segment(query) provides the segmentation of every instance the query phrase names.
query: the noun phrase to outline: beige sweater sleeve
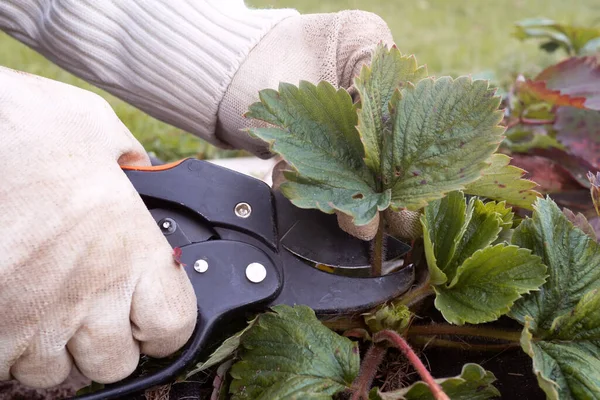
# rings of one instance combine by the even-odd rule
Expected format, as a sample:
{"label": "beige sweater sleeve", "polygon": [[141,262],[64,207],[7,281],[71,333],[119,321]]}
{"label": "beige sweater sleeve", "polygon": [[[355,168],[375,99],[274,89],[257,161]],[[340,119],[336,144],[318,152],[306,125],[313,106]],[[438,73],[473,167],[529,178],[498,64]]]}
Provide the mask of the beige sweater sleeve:
{"label": "beige sweater sleeve", "polygon": [[241,0],[11,0],[0,2],[0,29],[29,46],[68,71],[109,92],[158,119],[199,136],[214,144],[225,146],[215,135],[218,107],[234,75],[253,47],[279,22],[287,17],[297,15],[297,11],[290,9],[257,10],[248,8]]}

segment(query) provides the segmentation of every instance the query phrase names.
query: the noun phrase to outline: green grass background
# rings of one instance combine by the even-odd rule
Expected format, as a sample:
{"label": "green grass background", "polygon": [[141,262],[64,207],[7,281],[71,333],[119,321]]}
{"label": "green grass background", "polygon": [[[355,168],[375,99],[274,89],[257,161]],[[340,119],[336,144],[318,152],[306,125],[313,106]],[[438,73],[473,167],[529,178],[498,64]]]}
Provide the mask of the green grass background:
{"label": "green grass background", "polygon": [[[420,64],[427,64],[430,74],[438,76],[445,75],[481,74],[495,79],[498,84],[509,82],[516,72],[534,73],[565,54],[549,55],[539,50],[536,42],[521,42],[511,37],[514,22],[525,18],[542,17],[552,18],[562,23],[595,26],[600,25],[600,0],[374,0],[249,0],[247,4],[256,7],[293,7],[304,13],[323,12],[332,12],[345,9],[360,9],[377,13],[387,22],[393,33],[396,44],[403,53],[415,54]],[[120,118],[146,148],[167,161],[188,156],[207,158],[236,156],[241,152],[222,151],[191,135],[158,121],[129,105],[75,77],[51,63],[30,49],[0,32],[0,65],[32,73],[76,85],[100,94],[108,100]]]}

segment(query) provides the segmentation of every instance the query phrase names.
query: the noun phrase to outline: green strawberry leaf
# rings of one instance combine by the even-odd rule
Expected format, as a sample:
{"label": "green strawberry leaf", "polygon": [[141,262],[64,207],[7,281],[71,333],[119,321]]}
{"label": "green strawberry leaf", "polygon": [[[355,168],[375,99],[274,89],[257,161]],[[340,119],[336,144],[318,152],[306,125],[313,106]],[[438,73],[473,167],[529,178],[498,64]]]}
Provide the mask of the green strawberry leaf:
{"label": "green strawberry leaf", "polygon": [[392,131],[390,114],[388,105],[395,92],[409,82],[416,82],[427,77],[427,70],[425,66],[418,67],[415,56],[404,56],[394,48],[388,52],[383,44],[378,44],[373,57],[372,67],[366,66],[361,69],[360,76],[356,78],[354,84],[360,96],[361,102],[361,107],[358,114],[358,130],[366,152],[365,162],[376,175],[382,170],[383,144],[384,138],[390,135]]}
{"label": "green strawberry leaf", "polygon": [[404,208],[415,210],[426,206],[429,201],[441,198],[448,192],[461,189],[480,178],[483,170],[488,167],[486,160],[496,151],[501,140],[504,129],[498,125],[502,118],[502,113],[498,109],[500,98],[496,96],[485,81],[473,81],[467,77],[461,77],[455,80],[448,77],[443,77],[436,80],[424,78],[413,87],[409,85],[390,101],[393,124],[391,150],[391,161],[393,165],[393,173],[389,186],[392,191],[391,201],[394,208]]}
{"label": "green strawberry leaf", "polygon": [[444,199],[431,202],[425,209],[424,213],[421,217],[421,221],[423,228],[426,257],[430,274],[430,283],[434,285],[439,285],[448,281],[448,278],[444,271],[454,255],[459,241],[462,237],[466,228],[467,211],[467,207],[464,199],[464,195],[459,191],[449,193]]}
{"label": "green strawberry leaf", "polygon": [[222,362],[231,356],[239,347],[241,341],[241,337],[253,326],[256,321],[255,317],[244,329],[225,340],[210,356],[206,361],[198,363],[194,369],[186,372],[185,379],[186,379],[197,373],[212,367]]}
{"label": "green strawberry leaf", "polygon": [[473,196],[466,205],[464,195],[460,192],[452,192],[445,198],[431,202],[426,208],[421,220],[423,225],[425,252],[430,274],[430,282],[436,294],[435,305],[447,321],[456,324],[490,322],[510,311],[510,307],[523,294],[536,289],[544,283],[545,269],[539,257],[532,255],[531,251],[497,242],[501,233],[511,229],[513,213],[502,203],[489,202],[485,204]]}
{"label": "green strawberry leaf", "polygon": [[485,204],[479,199],[472,197],[469,201],[466,212],[467,216],[467,222],[464,227],[463,233],[458,242],[455,253],[452,259],[445,268],[445,272],[452,277],[450,286],[453,286],[456,282],[458,270],[464,262],[478,251],[485,248],[493,243],[498,237],[503,227],[508,223],[512,223],[512,218],[505,222],[505,217],[510,217],[510,210],[504,208],[502,204],[492,202]]}
{"label": "green strawberry leaf", "polygon": [[234,364],[230,372],[233,380],[230,386],[230,392],[235,400],[248,399],[259,399],[270,400],[296,398],[331,399],[334,394],[350,387],[359,372],[359,351],[356,343],[331,331],[320,322],[310,308],[303,306],[293,307],[280,305],[272,307],[274,312],[261,314],[254,325],[244,334],[240,351],[241,360]]}
{"label": "green strawberry leaf", "polygon": [[[484,400],[501,396],[500,393],[492,384],[496,379],[493,373],[485,370],[477,364],[468,363],[464,365],[460,376],[438,379],[436,380],[441,386],[444,392],[453,400]],[[408,387],[390,392],[382,392],[377,388],[372,389],[370,395],[370,400],[435,400],[427,384],[421,381],[419,381]]]}
{"label": "green strawberry leaf", "polygon": [[363,160],[364,152],[356,127],[357,117],[356,109],[349,94],[343,89],[337,90],[330,84],[324,81],[316,85],[302,81],[298,87],[285,83],[279,84],[279,91],[268,89],[261,91],[259,95],[261,102],[252,104],[246,116],[258,119],[276,126],[267,128],[256,128],[249,130],[252,134],[270,143],[273,151],[278,152],[297,173],[285,175],[290,180],[282,185],[281,190],[297,206],[307,208],[317,208],[330,214],[336,209],[341,210],[357,218],[357,225],[366,224],[374,218],[380,205],[381,209],[388,208],[385,199],[389,197],[389,193],[375,193],[375,179]]}
{"label": "green strawberry leaf", "polygon": [[534,201],[541,195],[532,189],[538,185],[533,181],[521,178],[525,173],[525,171],[515,166],[509,165],[510,157],[503,154],[495,154],[490,158],[491,164],[484,172],[484,176],[476,181],[466,186],[464,193],[487,198],[498,201],[505,201],[511,205],[532,210]]}
{"label": "green strawberry leaf", "polygon": [[528,248],[541,257],[548,268],[549,278],[539,291],[526,295],[516,303],[509,315],[524,325],[521,341],[522,349],[533,358],[533,370],[537,376],[539,385],[550,399],[600,399],[600,302],[600,245],[591,237],[572,223],[551,199],[538,199],[532,218],[523,221],[513,234],[513,243]]}
{"label": "green strawberry leaf", "polygon": [[536,149],[546,149],[555,148],[564,150],[564,146],[554,137],[544,129],[537,126],[534,127],[519,125],[507,131],[505,140],[503,141],[502,146],[512,152],[521,153],[528,153]]}
{"label": "green strawberry leaf", "polygon": [[516,28],[513,35],[520,40],[533,39],[542,39],[543,43],[540,47],[548,52],[552,52],[559,48],[563,48],[568,54],[592,54],[596,53],[598,44],[596,43],[600,37],[600,29],[567,25],[545,18],[534,18],[522,20],[516,23]]}
{"label": "green strawberry leaf", "polygon": [[[435,284],[439,284],[454,280],[456,272],[460,265],[477,251],[491,244],[497,239],[500,232],[512,224],[512,213],[501,203],[490,202],[485,205],[480,199],[472,198],[466,205],[464,193],[456,191],[451,193],[444,199],[433,201],[426,208],[421,219],[424,229],[426,255],[429,266],[438,268],[446,279],[441,283],[431,282]],[[438,272],[432,273],[439,276]]]}
{"label": "green strawberry leaf", "polygon": [[533,256],[529,250],[516,247],[499,244],[492,247],[487,247],[476,252],[461,264],[451,285],[442,285],[433,287],[436,293],[435,305],[447,321],[460,325],[466,322],[476,324],[492,321],[509,312],[510,308],[521,295],[537,289],[544,281],[545,266],[541,263],[539,257]]}
{"label": "green strawberry leaf", "polygon": [[372,221],[378,212],[387,208],[416,210],[454,190],[459,190],[480,178],[489,158],[498,148],[504,129],[499,124],[504,114],[498,109],[501,100],[487,82],[463,77],[454,80],[448,77],[437,79],[426,78],[426,68],[417,66],[415,58],[402,56],[396,46],[389,50],[381,44],[374,53],[371,66],[364,66],[355,82],[361,101],[355,106],[348,92],[321,81],[317,86],[302,80],[298,87],[281,82],[278,91],[269,89],[259,92],[260,102],[251,105],[247,116],[267,123],[269,127],[251,128],[249,133],[263,140],[291,166],[292,170],[284,174],[287,180],[281,187],[282,193],[298,207],[319,209],[328,213],[340,211],[350,216],[356,225],[365,225]]}
{"label": "green strawberry leaf", "polygon": [[337,186],[333,187],[328,183],[321,182],[307,179],[291,171],[283,171],[287,181],[280,186],[280,191],[298,207],[303,208],[316,208],[327,213],[332,213],[336,210],[355,216],[354,223],[358,225],[363,225],[368,223],[374,218],[377,211],[387,209],[390,203],[391,192],[387,190],[382,193],[377,193],[361,185],[353,186],[351,181],[346,181],[345,186]]}
{"label": "green strawberry leaf", "polygon": [[510,244],[510,239],[512,235],[514,222],[513,220],[514,216],[512,209],[507,207],[505,202],[503,201],[498,203],[494,202],[489,202],[485,204],[486,212],[490,213],[493,212],[497,213],[501,221],[500,224],[500,231],[496,240],[491,243],[493,245],[501,243]]}
{"label": "green strawberry leaf", "polygon": [[513,234],[512,243],[518,246],[532,250],[534,254],[542,258],[542,262],[548,267],[548,280],[538,291],[530,294],[516,303],[509,314],[524,325],[526,315],[532,319],[531,327],[533,331],[550,329],[554,319],[572,310],[587,291],[600,288],[600,244],[572,224],[551,199],[538,199],[532,218],[523,221]]}
{"label": "green strawberry leaf", "polygon": [[539,385],[545,392],[549,399],[600,399],[600,311],[600,292],[596,289],[586,293],[573,310],[555,319],[549,331],[543,334],[542,338],[535,338],[530,329],[531,318],[527,316],[521,340],[522,348],[533,358],[533,368],[538,380]]}

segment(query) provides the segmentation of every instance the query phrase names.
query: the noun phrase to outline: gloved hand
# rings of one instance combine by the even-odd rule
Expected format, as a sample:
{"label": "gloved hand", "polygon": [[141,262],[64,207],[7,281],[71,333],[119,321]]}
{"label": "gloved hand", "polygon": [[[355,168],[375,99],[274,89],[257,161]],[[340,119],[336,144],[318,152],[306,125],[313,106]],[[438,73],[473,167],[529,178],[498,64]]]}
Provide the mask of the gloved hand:
{"label": "gloved hand", "polygon": [[[353,93],[353,80],[364,64],[370,62],[373,50],[379,42],[389,45],[393,44],[392,34],[385,22],[375,14],[361,11],[343,11],[338,13],[310,14],[287,18],[274,27],[258,44],[250,53],[235,75],[220,105],[218,114],[217,135],[220,139],[237,147],[248,149],[259,156],[266,157],[270,154],[267,145],[263,142],[243,132],[247,128],[267,125],[260,121],[250,120],[242,117],[251,104],[259,100],[258,95],[259,91],[266,88],[277,89],[280,82],[298,84],[299,80],[306,80],[316,84],[320,81],[327,81],[336,87],[342,87]],[[379,219],[379,214],[371,224],[359,227],[354,225],[349,217],[341,213],[337,213],[340,227],[347,232],[363,240],[370,240],[375,236]],[[274,186],[278,186],[284,177],[279,171],[288,167],[284,162],[280,162],[273,171]]]}
{"label": "gloved hand", "polygon": [[196,322],[197,310],[195,294],[183,268],[174,261],[172,250],[119,165],[150,165],[142,147],[120,121],[105,101],[95,94],[61,83],[0,67],[0,223],[0,380],[16,379],[24,384],[36,387],[48,387],[61,383],[75,364],[84,375],[93,380],[105,383],[117,381],[129,375],[137,367],[140,352],[156,357],[167,356],[180,348],[191,335]]}
{"label": "gloved hand", "polygon": [[379,42],[389,45],[393,45],[393,37],[386,23],[378,16],[372,13],[361,11],[342,11],[337,13],[309,14],[290,17],[277,24],[252,50],[238,69],[222,100],[218,111],[217,136],[222,140],[236,147],[247,149],[260,157],[269,157],[268,146],[260,140],[252,137],[244,130],[250,127],[261,126],[262,122],[247,119],[243,116],[252,103],[259,101],[259,91],[267,88],[276,89],[281,81],[297,85],[301,79],[316,84],[321,81],[326,81],[337,87],[351,89],[354,77],[358,75],[363,65],[370,62],[372,53]]}

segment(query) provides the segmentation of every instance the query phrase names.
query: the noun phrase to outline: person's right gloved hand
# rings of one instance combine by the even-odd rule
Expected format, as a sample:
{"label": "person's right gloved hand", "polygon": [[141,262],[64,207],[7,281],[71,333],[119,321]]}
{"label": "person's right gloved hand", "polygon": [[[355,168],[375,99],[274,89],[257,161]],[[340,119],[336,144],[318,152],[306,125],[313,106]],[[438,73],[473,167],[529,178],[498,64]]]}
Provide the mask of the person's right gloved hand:
{"label": "person's right gloved hand", "polygon": [[195,294],[184,270],[173,258],[173,252],[135,190],[121,169],[120,165],[149,165],[148,157],[142,147],[116,116],[106,101],[92,93],[61,83],[0,67],[0,380],[14,379],[33,387],[49,387],[63,382],[75,364],[86,377],[101,383],[115,382],[128,376],[137,366],[141,352],[156,357],[166,356],[178,350],[191,336],[197,317],[197,306]]}

